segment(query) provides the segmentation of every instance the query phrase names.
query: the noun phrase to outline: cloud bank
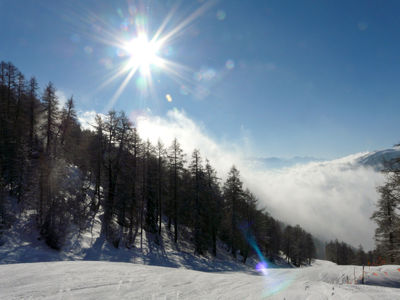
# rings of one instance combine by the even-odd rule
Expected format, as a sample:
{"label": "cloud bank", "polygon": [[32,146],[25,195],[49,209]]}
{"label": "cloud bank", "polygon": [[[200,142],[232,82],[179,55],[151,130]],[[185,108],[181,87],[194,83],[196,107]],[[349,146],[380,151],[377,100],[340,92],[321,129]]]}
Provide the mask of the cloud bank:
{"label": "cloud bank", "polygon": [[355,246],[361,244],[367,249],[372,249],[374,245],[373,237],[375,226],[370,217],[375,208],[375,204],[378,197],[376,187],[384,182],[383,175],[372,168],[356,164],[356,160],[367,153],[359,153],[340,159],[322,162],[314,162],[278,170],[267,169],[259,164],[250,162],[246,150],[237,145],[217,141],[209,136],[204,127],[195,123],[183,111],[172,110],[167,113],[166,117],[148,115],[138,117],[135,121],[141,137],[155,143],[160,139],[168,146],[176,136],[184,150],[189,156],[195,148],[199,149],[203,157],[207,157],[217,170],[223,180],[233,163],[239,168],[244,184],[259,197],[260,206],[264,207],[275,217],[286,223],[294,225],[299,224],[319,238],[326,240],[337,238]]}

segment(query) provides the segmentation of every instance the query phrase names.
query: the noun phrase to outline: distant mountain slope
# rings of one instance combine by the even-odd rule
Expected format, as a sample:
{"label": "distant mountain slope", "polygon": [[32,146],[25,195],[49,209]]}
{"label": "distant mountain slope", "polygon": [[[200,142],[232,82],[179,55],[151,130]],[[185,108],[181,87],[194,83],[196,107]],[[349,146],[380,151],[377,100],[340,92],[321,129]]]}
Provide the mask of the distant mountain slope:
{"label": "distant mountain slope", "polygon": [[[397,158],[400,159],[400,147],[395,147],[389,149],[373,151],[350,155],[343,158],[332,160],[338,162],[343,162],[349,165],[360,166],[360,165],[372,167],[378,171],[382,170],[392,161]],[[257,167],[269,169],[274,169],[289,168],[298,165],[305,165],[309,163],[316,162],[329,162],[329,160],[307,156],[303,157],[299,156],[296,156],[291,158],[269,157],[258,157],[250,158],[247,160]]]}
{"label": "distant mountain slope", "polygon": [[306,164],[312,162],[317,162],[324,161],[324,159],[317,158],[311,157],[304,157],[296,156],[291,158],[269,157],[256,157],[248,159],[248,161],[249,161],[255,165],[262,168],[273,169],[277,169],[295,166],[295,165],[299,165]]}
{"label": "distant mountain slope", "polygon": [[356,163],[366,166],[370,166],[376,169],[377,170],[381,170],[385,168],[391,162],[395,159],[400,159],[400,147],[396,147],[394,148],[388,149],[371,152],[362,156],[356,160]]}

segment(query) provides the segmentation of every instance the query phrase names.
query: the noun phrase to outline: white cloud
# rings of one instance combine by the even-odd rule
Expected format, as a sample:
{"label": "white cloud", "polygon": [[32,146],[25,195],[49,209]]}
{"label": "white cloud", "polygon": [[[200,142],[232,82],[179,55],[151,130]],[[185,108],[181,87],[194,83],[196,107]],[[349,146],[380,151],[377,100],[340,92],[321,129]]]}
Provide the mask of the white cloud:
{"label": "white cloud", "polygon": [[145,116],[139,116],[135,122],[139,133],[143,139],[149,139],[154,145],[160,139],[168,147],[176,136],[183,149],[189,156],[195,148],[200,149],[203,157],[207,157],[218,169],[220,176],[228,172],[233,163],[237,162],[237,158],[242,156],[238,148],[231,145],[225,145],[222,143],[218,143],[211,138],[205,133],[205,129],[195,123],[194,121],[187,117],[183,111],[175,110],[169,110],[165,118],[149,114]]}
{"label": "white cloud", "polygon": [[150,115],[138,117],[136,123],[140,135],[154,143],[160,138],[168,146],[176,136],[185,152],[189,154],[196,148],[200,149],[203,157],[207,157],[218,171],[220,177],[224,178],[233,163],[239,168],[244,182],[259,198],[261,205],[266,207],[271,214],[282,221],[295,225],[299,224],[307,230],[319,237],[326,239],[338,238],[356,246],[361,243],[366,249],[374,248],[373,236],[375,226],[369,218],[374,210],[377,197],[376,186],[383,182],[383,175],[373,169],[352,164],[356,159],[366,153],[355,154],[341,159],[325,162],[313,163],[277,170],[270,170],[258,168],[246,159],[249,155],[240,146],[223,142],[217,142],[206,133],[205,129],[186,116],[183,111],[172,110],[167,113],[166,118]]}
{"label": "white cloud", "polygon": [[61,110],[65,105],[66,104],[68,99],[67,98],[66,93],[61,90],[56,90],[56,93],[55,93],[58,100],[58,105]]}
{"label": "white cloud", "polygon": [[261,199],[273,216],[292,224],[299,224],[317,236],[326,239],[338,238],[356,246],[361,243],[366,248],[374,248],[373,237],[375,226],[369,218],[374,210],[377,197],[376,186],[383,182],[383,175],[373,169],[351,164],[354,158],[361,156],[355,155],[344,159],[320,163],[310,163],[276,171],[260,170],[247,170],[242,173],[248,185]]}
{"label": "white cloud", "polygon": [[105,118],[105,115],[97,113],[98,112],[92,111],[86,111],[84,112],[78,112],[78,120],[83,128],[87,130],[94,130],[95,120],[96,115],[100,115],[103,118]]}

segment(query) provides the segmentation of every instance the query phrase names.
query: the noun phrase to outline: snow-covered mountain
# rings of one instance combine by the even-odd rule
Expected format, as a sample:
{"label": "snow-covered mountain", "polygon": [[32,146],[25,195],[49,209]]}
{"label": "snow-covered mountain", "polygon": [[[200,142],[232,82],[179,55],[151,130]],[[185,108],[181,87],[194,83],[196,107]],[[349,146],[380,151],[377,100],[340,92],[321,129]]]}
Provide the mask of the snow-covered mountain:
{"label": "snow-covered mountain", "polygon": [[364,155],[360,157],[356,160],[356,164],[357,163],[364,166],[370,166],[376,169],[377,170],[381,170],[388,166],[391,162],[396,159],[400,159],[400,147],[396,147],[394,148],[388,149],[371,152]]}
{"label": "snow-covered mountain", "polygon": [[[383,169],[388,166],[389,163],[396,159],[400,158],[400,147],[395,147],[389,149],[360,153],[348,156],[343,158],[347,164],[355,166],[367,166],[372,167],[378,171]],[[328,160],[309,156],[301,157],[303,156],[296,156],[291,158],[269,157],[255,157],[247,159],[254,165],[261,168],[271,169],[275,169],[288,168],[298,165],[303,165],[314,162],[325,162]],[[343,159],[337,159],[338,162]]]}
{"label": "snow-covered mountain", "polygon": [[306,156],[307,157],[296,156],[291,158],[269,157],[258,157],[250,158],[249,161],[260,167],[266,168],[269,169],[278,169],[287,167],[291,167],[295,165],[311,163],[309,162],[315,162],[324,161],[324,159]]}

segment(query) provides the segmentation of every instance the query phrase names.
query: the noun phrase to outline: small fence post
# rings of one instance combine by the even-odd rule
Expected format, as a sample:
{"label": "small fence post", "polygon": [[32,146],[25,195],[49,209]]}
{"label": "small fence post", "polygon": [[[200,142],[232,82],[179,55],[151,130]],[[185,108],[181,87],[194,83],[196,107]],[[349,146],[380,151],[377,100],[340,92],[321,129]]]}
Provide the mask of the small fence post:
{"label": "small fence post", "polygon": [[362,271],[362,284],[364,284],[364,266],[363,264]]}

